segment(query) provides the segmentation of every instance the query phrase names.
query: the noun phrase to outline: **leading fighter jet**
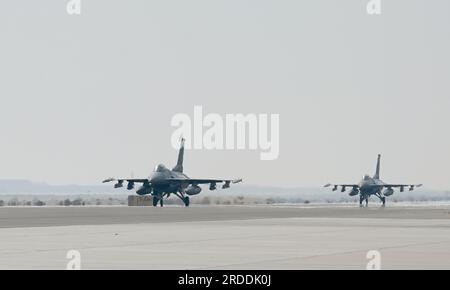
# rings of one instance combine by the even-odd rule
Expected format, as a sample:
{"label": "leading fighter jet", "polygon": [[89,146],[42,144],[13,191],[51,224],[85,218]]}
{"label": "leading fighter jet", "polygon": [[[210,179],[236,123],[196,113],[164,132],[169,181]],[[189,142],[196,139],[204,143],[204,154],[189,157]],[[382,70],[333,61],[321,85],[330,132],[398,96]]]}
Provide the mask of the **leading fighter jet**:
{"label": "leading fighter jet", "polygon": [[394,184],[384,183],[380,178],[380,163],[381,155],[378,155],[378,158],[375,175],[371,177],[365,174],[362,180],[359,184],[327,184],[323,187],[328,187],[333,186],[333,191],[337,190],[340,185],[341,189],[341,192],[345,192],[347,187],[352,188],[348,195],[355,196],[359,194],[360,198],[360,206],[363,207],[363,201],[365,201],[367,208],[368,204],[368,200],[371,195],[377,196],[385,207],[386,197],[390,196],[394,194],[394,188],[399,188],[400,192],[404,192],[406,186],[411,191],[417,187],[421,187],[422,184],[413,185],[409,184]]}
{"label": "leading fighter jet", "polygon": [[176,166],[171,170],[162,164],[157,165],[154,171],[149,178],[139,179],[129,178],[123,178],[119,179],[111,178],[104,180],[103,183],[117,181],[113,188],[119,188],[123,187],[125,180],[127,183],[127,189],[130,190],[134,189],[136,183],[141,183],[142,185],[137,189],[136,193],[139,195],[147,195],[151,194],[153,198],[153,206],[157,206],[159,201],[161,208],[163,205],[163,201],[164,197],[168,198],[170,194],[174,194],[183,201],[186,207],[188,207],[190,203],[189,196],[196,195],[200,193],[202,189],[199,185],[202,184],[209,184],[209,189],[214,191],[217,187],[217,183],[223,183],[222,188],[223,189],[229,188],[231,183],[235,184],[241,182],[242,179],[229,180],[225,179],[192,179],[183,173],[184,141],[182,138]]}

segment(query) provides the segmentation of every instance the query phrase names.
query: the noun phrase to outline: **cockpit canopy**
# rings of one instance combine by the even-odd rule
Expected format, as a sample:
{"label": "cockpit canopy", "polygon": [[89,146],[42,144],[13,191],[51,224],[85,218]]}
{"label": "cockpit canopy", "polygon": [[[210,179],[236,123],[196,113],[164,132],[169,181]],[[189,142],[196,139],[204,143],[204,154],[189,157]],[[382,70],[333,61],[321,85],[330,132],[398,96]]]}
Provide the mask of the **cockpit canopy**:
{"label": "cockpit canopy", "polygon": [[154,170],[156,172],[163,172],[169,170],[164,166],[166,165],[160,164],[156,166]]}
{"label": "cockpit canopy", "polygon": [[363,176],[363,180],[370,180],[371,179],[369,175],[367,174]]}

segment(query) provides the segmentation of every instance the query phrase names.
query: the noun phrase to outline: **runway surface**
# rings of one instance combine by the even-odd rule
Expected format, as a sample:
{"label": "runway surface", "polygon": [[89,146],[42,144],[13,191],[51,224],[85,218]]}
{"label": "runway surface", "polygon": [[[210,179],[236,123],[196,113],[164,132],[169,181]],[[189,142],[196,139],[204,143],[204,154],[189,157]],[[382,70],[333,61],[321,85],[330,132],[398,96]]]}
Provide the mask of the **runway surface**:
{"label": "runway surface", "polygon": [[178,207],[152,208],[128,207],[108,207],[0,208],[0,269],[65,269],[69,260],[66,256],[69,249],[81,252],[81,269],[365,269],[369,261],[366,256],[369,250],[378,250],[381,255],[381,268],[386,269],[450,269],[450,207],[444,206],[373,208],[312,206],[300,207],[290,207],[205,206],[188,208]]}
{"label": "runway surface", "polygon": [[356,205],[348,206],[312,206],[195,206],[187,208],[179,206],[163,207],[101,207],[24,207],[20,208],[12,207],[0,208],[0,228],[23,227],[37,227],[81,225],[127,224],[146,223],[164,223],[206,221],[244,220],[253,219],[288,218],[381,218],[404,219],[450,219],[450,207],[433,207],[429,206],[423,207],[384,207],[376,206],[365,208],[361,208]]}

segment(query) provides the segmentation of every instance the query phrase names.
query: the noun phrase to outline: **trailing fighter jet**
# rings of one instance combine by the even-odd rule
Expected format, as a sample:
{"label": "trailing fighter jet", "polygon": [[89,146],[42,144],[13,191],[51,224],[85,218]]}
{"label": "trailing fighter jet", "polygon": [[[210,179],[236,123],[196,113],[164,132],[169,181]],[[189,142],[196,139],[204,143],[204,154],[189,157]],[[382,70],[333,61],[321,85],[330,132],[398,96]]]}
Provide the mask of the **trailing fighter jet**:
{"label": "trailing fighter jet", "polygon": [[117,179],[111,178],[104,180],[103,183],[115,181],[117,182],[114,186],[114,188],[121,188],[126,180],[127,184],[127,189],[130,190],[134,189],[136,183],[141,183],[142,185],[137,189],[136,193],[139,195],[147,195],[151,194],[153,198],[153,206],[157,206],[158,202],[162,208],[164,197],[168,198],[170,194],[174,194],[183,201],[186,207],[188,207],[190,203],[189,197],[200,193],[202,189],[199,185],[202,184],[209,184],[209,189],[214,191],[217,187],[217,183],[223,183],[222,188],[223,189],[229,188],[231,183],[235,184],[241,182],[242,179],[231,180],[223,179],[192,179],[183,173],[184,141],[182,138],[176,166],[171,170],[167,168],[162,164],[157,165],[154,171],[150,177],[142,179],[126,178]]}
{"label": "trailing fighter jet", "polygon": [[323,187],[333,186],[333,191],[337,190],[340,185],[341,189],[341,192],[345,192],[347,187],[352,188],[348,195],[355,196],[359,194],[360,198],[360,207],[365,199],[366,207],[368,206],[368,200],[371,195],[378,197],[381,201],[383,206],[385,207],[386,197],[390,196],[394,194],[394,188],[399,188],[400,192],[404,192],[406,186],[411,191],[417,187],[421,187],[422,184],[413,185],[409,184],[394,184],[384,183],[380,178],[380,163],[381,155],[378,155],[378,159],[377,163],[376,172],[374,176],[364,175],[362,181],[358,184],[327,184]]}

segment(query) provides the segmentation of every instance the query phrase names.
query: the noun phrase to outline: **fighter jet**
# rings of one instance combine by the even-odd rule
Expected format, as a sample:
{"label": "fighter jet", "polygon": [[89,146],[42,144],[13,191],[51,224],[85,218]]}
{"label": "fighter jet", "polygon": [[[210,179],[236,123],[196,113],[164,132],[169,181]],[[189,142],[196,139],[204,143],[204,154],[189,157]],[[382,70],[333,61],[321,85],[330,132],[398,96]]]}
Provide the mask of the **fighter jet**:
{"label": "fighter jet", "polygon": [[378,155],[378,158],[375,175],[371,177],[365,174],[362,180],[359,184],[327,184],[323,187],[328,187],[333,186],[333,191],[337,190],[340,185],[341,189],[341,192],[345,192],[347,188],[352,188],[349,193],[350,196],[355,196],[359,194],[360,198],[360,206],[363,207],[363,201],[365,201],[366,208],[368,205],[368,200],[371,195],[373,195],[380,199],[384,207],[386,202],[386,197],[390,196],[394,194],[394,188],[399,188],[400,192],[404,192],[405,188],[409,188],[409,192],[413,190],[417,187],[421,187],[423,184],[418,184],[414,185],[410,184],[392,184],[383,182],[380,178],[380,165],[381,155]]}
{"label": "fighter jet", "polygon": [[192,179],[183,173],[184,141],[182,138],[176,166],[171,170],[162,164],[157,165],[150,177],[142,179],[126,178],[114,179],[116,178],[108,178],[102,182],[105,183],[115,181],[114,189],[123,187],[125,180],[127,183],[127,190],[133,190],[136,182],[142,184],[137,190],[136,193],[141,196],[151,194],[153,198],[153,206],[157,206],[159,201],[161,207],[162,207],[164,198],[170,197],[170,194],[174,194],[183,201],[186,207],[188,207],[190,203],[189,196],[198,195],[202,190],[199,184],[209,184],[209,189],[214,191],[217,187],[217,183],[223,183],[222,188],[223,189],[229,188],[231,183],[235,184],[241,182],[242,179],[229,180],[225,179]]}

